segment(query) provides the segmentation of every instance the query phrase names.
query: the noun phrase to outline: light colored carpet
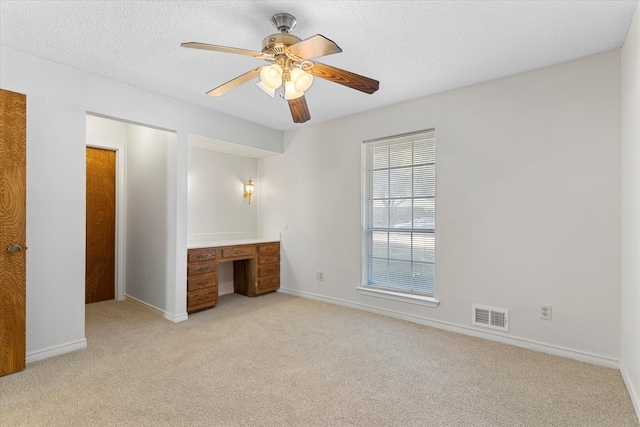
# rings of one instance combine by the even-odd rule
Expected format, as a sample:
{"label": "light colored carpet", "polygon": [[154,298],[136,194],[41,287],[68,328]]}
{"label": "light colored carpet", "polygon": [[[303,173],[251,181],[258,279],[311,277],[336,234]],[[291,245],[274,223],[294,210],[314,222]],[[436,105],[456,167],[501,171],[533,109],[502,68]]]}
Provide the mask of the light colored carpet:
{"label": "light colored carpet", "polygon": [[189,321],[174,324],[136,303],[109,301],[86,306],[88,349],[28,364],[25,371],[0,378],[0,425],[7,426],[436,426],[639,426],[629,397],[618,371],[506,345],[448,332],[356,310],[273,292],[255,299],[233,294],[221,297],[216,308],[189,316]]}

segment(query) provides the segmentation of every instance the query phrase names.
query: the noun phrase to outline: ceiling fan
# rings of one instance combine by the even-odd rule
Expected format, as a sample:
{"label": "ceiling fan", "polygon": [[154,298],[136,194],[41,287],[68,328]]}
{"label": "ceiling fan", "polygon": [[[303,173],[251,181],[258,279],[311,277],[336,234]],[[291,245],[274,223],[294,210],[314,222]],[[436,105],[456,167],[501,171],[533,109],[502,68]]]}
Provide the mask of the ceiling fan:
{"label": "ceiling fan", "polygon": [[182,47],[245,55],[265,60],[271,64],[255,68],[207,92],[208,96],[220,96],[237,87],[259,76],[260,80],[256,85],[273,98],[277,89],[284,85],[283,97],[287,100],[294,123],[303,123],[311,119],[304,92],[311,86],[314,76],[340,84],[370,94],[378,90],[379,81],[315,61],[311,59],[341,52],[343,51],[336,43],[319,34],[303,40],[289,33],[297,23],[296,18],[288,13],[278,13],[272,17],[271,22],[280,31],[263,39],[261,52],[196,42],[181,43]]}

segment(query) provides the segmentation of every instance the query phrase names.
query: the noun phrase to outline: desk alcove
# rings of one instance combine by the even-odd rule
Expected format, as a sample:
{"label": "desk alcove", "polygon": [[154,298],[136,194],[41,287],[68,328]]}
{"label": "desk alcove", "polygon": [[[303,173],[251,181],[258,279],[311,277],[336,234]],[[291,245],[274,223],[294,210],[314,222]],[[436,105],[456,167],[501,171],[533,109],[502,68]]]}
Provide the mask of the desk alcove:
{"label": "desk alcove", "polygon": [[280,241],[263,241],[258,239],[250,241],[206,242],[189,245],[187,264],[187,312],[190,313],[214,307],[218,301],[218,267],[220,262],[233,262],[234,286],[234,292],[251,297],[257,296],[277,290],[280,286]]}

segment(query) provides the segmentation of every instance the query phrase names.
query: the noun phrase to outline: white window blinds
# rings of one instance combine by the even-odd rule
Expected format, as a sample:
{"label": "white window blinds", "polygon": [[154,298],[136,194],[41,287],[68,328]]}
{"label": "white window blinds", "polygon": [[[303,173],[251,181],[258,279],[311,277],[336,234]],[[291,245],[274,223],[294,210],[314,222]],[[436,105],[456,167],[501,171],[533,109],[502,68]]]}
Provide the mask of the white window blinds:
{"label": "white window blinds", "polygon": [[435,130],[422,132],[363,143],[362,159],[363,183],[363,286],[372,287],[429,296],[434,296],[435,279]]}

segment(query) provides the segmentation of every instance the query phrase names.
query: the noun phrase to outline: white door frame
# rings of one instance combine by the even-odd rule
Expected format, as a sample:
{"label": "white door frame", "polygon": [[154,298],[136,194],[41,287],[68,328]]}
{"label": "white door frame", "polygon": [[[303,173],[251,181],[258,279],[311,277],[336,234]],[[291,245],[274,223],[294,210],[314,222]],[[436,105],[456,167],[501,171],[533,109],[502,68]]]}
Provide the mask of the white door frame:
{"label": "white door frame", "polygon": [[126,194],[125,190],[126,178],[125,169],[126,171],[126,149],[125,145],[116,143],[108,142],[92,139],[87,139],[86,146],[87,147],[111,150],[116,152],[116,215],[115,258],[115,294],[116,300],[124,300],[126,291],[125,280],[125,271],[126,249],[125,239],[126,233],[125,221],[126,217],[125,212]]}

